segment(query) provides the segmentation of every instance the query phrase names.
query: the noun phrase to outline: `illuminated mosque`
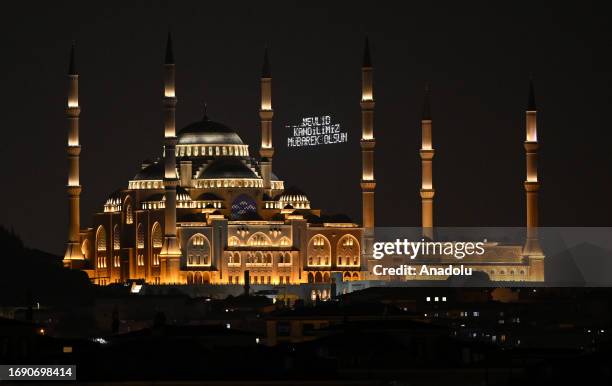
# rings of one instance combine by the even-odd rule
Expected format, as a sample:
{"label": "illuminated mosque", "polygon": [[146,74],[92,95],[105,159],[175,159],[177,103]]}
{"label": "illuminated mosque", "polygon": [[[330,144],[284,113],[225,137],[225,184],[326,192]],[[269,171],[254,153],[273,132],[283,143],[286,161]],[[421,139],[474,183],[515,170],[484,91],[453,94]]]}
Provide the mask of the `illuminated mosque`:
{"label": "illuminated mosque", "polygon": [[[272,74],[267,49],[264,54],[261,79],[261,143],[258,156],[254,156],[237,132],[227,125],[213,121],[207,115],[177,131],[175,124],[177,98],[172,40],[169,33],[165,55],[163,100],[164,116],[162,157],[143,163],[128,184],[111,194],[93,219],[93,227],[80,228],[79,135],[79,77],[75,63],[75,46],[71,49],[69,69],[67,106],[69,171],[68,175],[69,217],[68,243],[63,262],[66,267],[84,270],[95,285],[105,285],[141,279],[148,284],[193,285],[255,285],[266,286],[329,283],[333,280],[349,281],[382,279],[371,275],[374,262],[371,252],[374,239],[374,197],[376,182],[374,175],[374,115],[373,70],[368,40],[365,44],[362,67],[362,137],[360,142],[362,151],[362,224],[357,224],[342,216],[327,216],[312,206],[306,194],[295,187],[289,187],[273,172],[272,107]],[[531,87],[527,118],[527,179],[526,183],[528,229],[532,230],[524,246],[494,246],[487,255],[462,261],[486,273],[494,280],[543,281],[543,255],[537,241],[537,163],[536,110]],[[422,190],[422,224],[424,237],[432,237],[433,233],[432,122],[426,94],[422,126]]]}

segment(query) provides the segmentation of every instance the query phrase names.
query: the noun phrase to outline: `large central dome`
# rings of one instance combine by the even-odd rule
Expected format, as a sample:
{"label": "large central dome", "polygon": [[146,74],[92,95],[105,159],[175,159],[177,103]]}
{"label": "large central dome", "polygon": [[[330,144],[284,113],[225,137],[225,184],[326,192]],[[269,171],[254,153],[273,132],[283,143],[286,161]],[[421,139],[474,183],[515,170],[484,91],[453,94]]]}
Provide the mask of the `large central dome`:
{"label": "large central dome", "polygon": [[190,145],[191,144],[220,144],[242,145],[244,144],[242,140],[234,130],[223,124],[209,120],[206,115],[202,120],[190,124],[179,131],[177,136],[178,138],[178,144]]}

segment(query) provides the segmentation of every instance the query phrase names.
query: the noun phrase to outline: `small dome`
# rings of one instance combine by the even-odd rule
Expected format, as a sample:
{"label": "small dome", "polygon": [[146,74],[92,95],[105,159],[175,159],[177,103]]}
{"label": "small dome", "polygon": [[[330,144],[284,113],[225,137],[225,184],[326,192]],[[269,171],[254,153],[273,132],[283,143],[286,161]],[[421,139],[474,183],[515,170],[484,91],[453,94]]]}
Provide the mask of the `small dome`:
{"label": "small dome", "polygon": [[176,191],[177,201],[180,202],[192,201],[192,199],[188,191],[182,187],[178,186],[176,189]]}
{"label": "small dome", "polygon": [[122,201],[121,196],[121,191],[119,190],[117,190],[110,194],[105,203],[105,205],[120,205]]}
{"label": "small dome", "polygon": [[178,144],[231,144],[240,145],[244,144],[242,140],[237,133],[226,125],[210,120],[205,116],[201,121],[195,122],[181,129],[177,134]]}
{"label": "small dome", "polygon": [[278,201],[287,202],[297,203],[302,202],[308,202],[309,200],[304,192],[295,187],[289,187],[282,192],[277,198]]}
{"label": "small dome", "polygon": [[104,205],[104,212],[116,212],[121,211],[122,203],[121,191],[119,190],[114,191],[116,192],[111,193],[107,199]]}
{"label": "small dome", "polygon": [[259,178],[253,170],[237,159],[223,158],[225,159],[217,159],[201,171],[197,177],[199,179],[208,179],[231,178],[245,178],[254,179]]}

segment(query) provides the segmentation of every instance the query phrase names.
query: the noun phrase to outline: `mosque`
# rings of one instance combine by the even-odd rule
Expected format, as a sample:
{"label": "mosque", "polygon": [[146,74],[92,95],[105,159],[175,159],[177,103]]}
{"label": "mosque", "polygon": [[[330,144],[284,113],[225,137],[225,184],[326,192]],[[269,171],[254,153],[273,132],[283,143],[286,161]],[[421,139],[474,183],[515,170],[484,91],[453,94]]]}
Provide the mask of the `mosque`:
{"label": "mosque", "polygon": [[[135,175],[126,185],[110,194],[99,213],[94,214],[91,228],[80,228],[79,119],[81,110],[74,44],[70,56],[67,105],[69,174],[68,178],[69,218],[68,241],[63,263],[66,267],[83,270],[95,284],[106,285],[140,279],[151,285],[262,285],[266,286],[329,283],[334,277],[344,281],[373,280],[372,269],[374,262],[371,251],[374,240],[374,196],[376,185],[374,174],[374,114],[373,69],[368,41],[365,46],[362,67],[362,137],[360,142],[362,151],[362,224],[357,224],[343,216],[328,216],[312,206],[307,194],[294,187],[287,187],[273,171],[273,140],[272,75],[267,49],[264,54],[261,79],[261,142],[258,155],[254,155],[235,129],[211,119],[204,113],[200,119],[177,131],[175,121],[177,98],[172,40],[169,33],[165,56],[163,144],[161,157],[144,161]],[[531,86],[527,118],[527,176],[526,180],[528,236],[524,246],[495,246],[488,255],[462,262],[487,273],[492,280],[543,281],[543,254],[537,241],[537,161],[536,109]],[[422,123],[422,190],[421,188],[423,237],[433,237],[433,197],[432,163],[434,154],[429,99],[426,94]]]}

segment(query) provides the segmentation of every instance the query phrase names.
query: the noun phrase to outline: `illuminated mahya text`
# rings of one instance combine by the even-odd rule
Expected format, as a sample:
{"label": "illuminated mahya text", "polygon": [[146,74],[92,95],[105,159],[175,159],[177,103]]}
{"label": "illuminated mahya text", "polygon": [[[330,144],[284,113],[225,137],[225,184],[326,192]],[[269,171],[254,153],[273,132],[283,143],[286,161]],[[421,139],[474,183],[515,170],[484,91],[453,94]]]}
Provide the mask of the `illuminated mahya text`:
{"label": "illuminated mahya text", "polygon": [[339,123],[332,123],[331,116],[327,115],[326,116],[306,117],[302,118],[301,123],[294,125],[286,125],[290,132],[287,142],[287,147],[292,147],[313,146],[348,142],[348,133],[342,131]]}

